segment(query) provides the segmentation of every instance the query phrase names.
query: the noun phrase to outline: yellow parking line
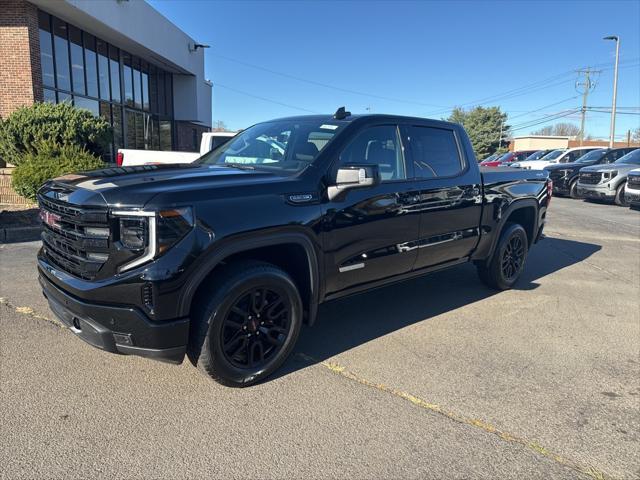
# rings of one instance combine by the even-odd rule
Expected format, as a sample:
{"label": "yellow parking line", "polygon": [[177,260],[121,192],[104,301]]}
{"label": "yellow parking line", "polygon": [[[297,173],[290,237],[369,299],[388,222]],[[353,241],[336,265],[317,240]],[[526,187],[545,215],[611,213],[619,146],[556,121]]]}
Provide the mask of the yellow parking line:
{"label": "yellow parking line", "polygon": [[573,460],[555,453],[537,443],[507,432],[479,419],[471,418],[449,410],[437,404],[429,402],[412,394],[381,383],[374,382],[360,376],[348,370],[344,366],[332,361],[319,361],[310,356],[299,352],[297,356],[311,363],[316,363],[326,368],[335,374],[364,385],[395,396],[407,401],[418,407],[443,416],[458,423],[471,426],[497,436],[505,441],[521,445],[568,468],[597,480],[613,480],[613,477],[592,466],[584,466]]}

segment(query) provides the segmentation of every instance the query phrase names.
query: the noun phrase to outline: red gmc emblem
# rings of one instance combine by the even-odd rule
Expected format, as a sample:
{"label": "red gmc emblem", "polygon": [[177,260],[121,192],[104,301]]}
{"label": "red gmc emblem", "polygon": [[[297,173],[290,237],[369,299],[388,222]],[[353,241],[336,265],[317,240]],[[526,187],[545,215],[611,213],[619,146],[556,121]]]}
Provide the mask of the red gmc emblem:
{"label": "red gmc emblem", "polygon": [[55,228],[59,227],[58,221],[62,218],[57,214],[41,209],[40,212],[40,217],[43,222],[49,226]]}

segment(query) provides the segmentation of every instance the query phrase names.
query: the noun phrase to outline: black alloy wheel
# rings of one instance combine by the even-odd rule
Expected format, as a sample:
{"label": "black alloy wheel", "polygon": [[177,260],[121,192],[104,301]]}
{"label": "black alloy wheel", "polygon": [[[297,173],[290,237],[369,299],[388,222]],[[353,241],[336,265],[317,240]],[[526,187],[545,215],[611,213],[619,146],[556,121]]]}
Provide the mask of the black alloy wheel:
{"label": "black alloy wheel", "polygon": [[224,266],[214,272],[213,279],[201,291],[196,301],[187,353],[191,362],[207,375],[222,384],[234,387],[245,387],[261,381],[278,369],[293,350],[301,329],[303,314],[303,303],[296,284],[289,274],[277,266],[260,261],[246,260]]}
{"label": "black alloy wheel", "polygon": [[521,236],[513,236],[508,240],[502,253],[501,264],[502,273],[505,279],[509,282],[513,280],[519,273],[524,263],[525,255],[525,248]]}
{"label": "black alloy wheel", "polygon": [[277,290],[265,287],[252,289],[240,296],[229,310],[223,322],[221,332],[221,342],[224,355],[233,366],[240,368],[260,368],[267,364],[282,348],[291,329],[290,310],[287,299]]}
{"label": "black alloy wheel", "polygon": [[491,258],[486,261],[477,264],[478,273],[482,281],[488,286],[497,290],[506,290],[512,288],[516,283],[520,277],[524,269],[529,247],[527,234],[525,230],[521,225],[514,223],[507,223],[502,231],[497,245]]}

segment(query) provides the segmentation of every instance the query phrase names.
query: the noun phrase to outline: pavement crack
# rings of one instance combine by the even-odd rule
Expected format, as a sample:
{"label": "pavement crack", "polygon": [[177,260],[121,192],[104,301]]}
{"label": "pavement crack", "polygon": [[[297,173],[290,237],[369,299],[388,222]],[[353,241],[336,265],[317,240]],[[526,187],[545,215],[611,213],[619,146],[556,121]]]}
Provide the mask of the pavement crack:
{"label": "pavement crack", "polygon": [[299,351],[296,355],[307,362],[320,365],[335,374],[360,384],[403,399],[420,408],[437,414],[457,423],[473,427],[498,437],[504,441],[522,446],[561,465],[595,480],[615,480],[611,475],[606,474],[596,467],[583,465],[576,461],[558,454],[535,442],[500,429],[482,420],[465,416],[407,392],[382,383],[378,383],[367,379],[349,370],[344,366],[334,361],[321,361]]}
{"label": "pavement crack", "polygon": [[17,313],[28,316],[32,318],[37,319],[44,320],[55,325],[59,327],[64,327],[58,320],[39,314],[33,308],[26,306],[15,306],[4,297],[0,297],[0,305],[3,305],[13,310]]}

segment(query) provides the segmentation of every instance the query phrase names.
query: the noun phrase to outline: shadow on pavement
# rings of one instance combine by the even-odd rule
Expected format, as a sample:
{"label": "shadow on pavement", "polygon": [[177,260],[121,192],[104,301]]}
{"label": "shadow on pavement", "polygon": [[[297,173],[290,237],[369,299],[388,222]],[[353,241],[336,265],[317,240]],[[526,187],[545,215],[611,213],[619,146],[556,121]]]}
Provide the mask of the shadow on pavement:
{"label": "shadow on pavement", "polygon": [[[303,353],[319,362],[382,336],[416,323],[426,321],[435,316],[483,300],[499,293],[490,289],[480,282],[473,265],[467,264],[452,269],[384,287],[368,292],[323,304],[320,309],[318,319],[313,327],[303,329],[299,342],[291,358],[273,377],[279,377],[309,366],[311,362],[300,359],[295,353]],[[516,286],[515,290],[533,290],[539,286],[536,280],[587,259],[602,248],[598,245],[551,237],[547,237],[531,250],[523,276]]]}

